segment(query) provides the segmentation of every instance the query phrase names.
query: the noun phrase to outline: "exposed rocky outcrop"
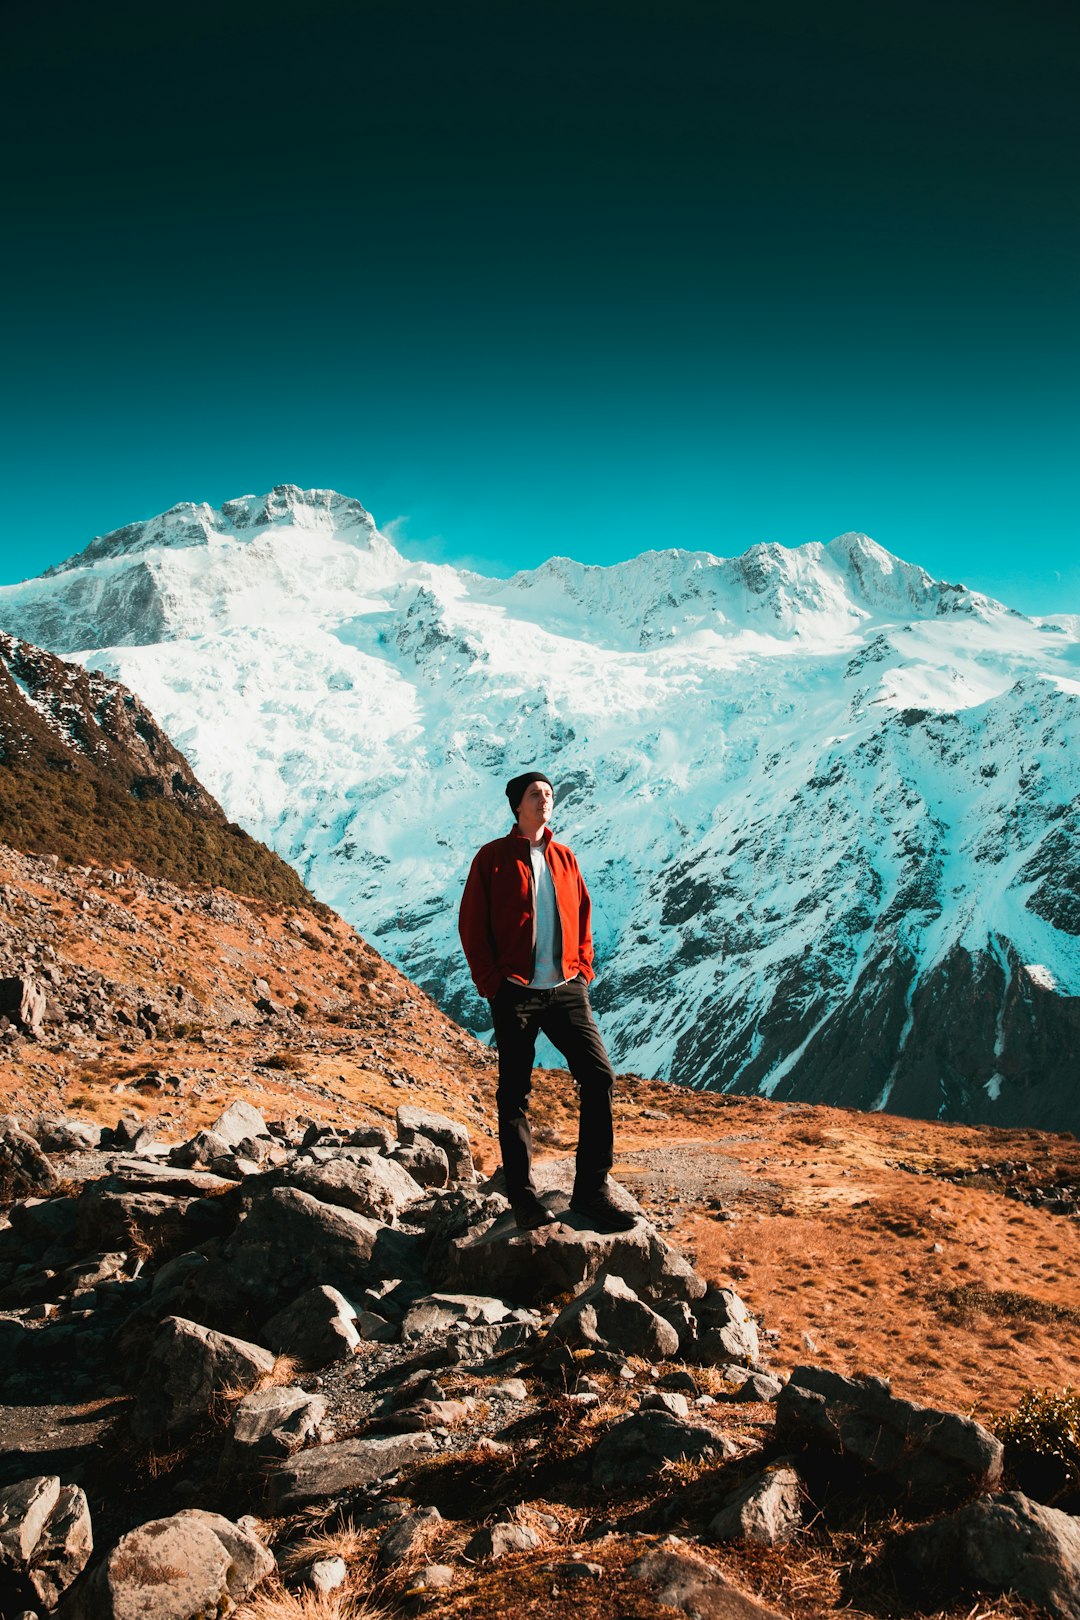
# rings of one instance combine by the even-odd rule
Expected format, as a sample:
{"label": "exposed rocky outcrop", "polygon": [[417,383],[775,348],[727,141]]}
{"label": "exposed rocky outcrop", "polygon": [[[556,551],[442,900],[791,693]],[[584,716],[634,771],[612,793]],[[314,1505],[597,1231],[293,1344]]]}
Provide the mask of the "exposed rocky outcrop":
{"label": "exposed rocky outcrop", "polygon": [[[633,1612],[633,1588],[688,1615],[767,1620],[778,1613],[714,1563],[729,1548],[796,1544],[833,1492],[904,1502],[927,1521],[885,1547],[890,1569],[917,1569],[936,1582],[1020,1593],[1069,1618],[1077,1587],[1077,1520],[1016,1495],[990,1496],[1001,1470],[1001,1446],[972,1420],[896,1398],[885,1382],[799,1367],[786,1384],[767,1371],[767,1339],[735,1291],[709,1283],[640,1216],[629,1232],[599,1235],[568,1209],[558,1187],[573,1166],[543,1166],[558,1222],[532,1233],[513,1227],[496,1182],[477,1185],[471,1157],[455,1148],[453,1186],[415,1191],[376,1218],[319,1199],[296,1184],[306,1171],[364,1168],[447,1133],[443,1122],[404,1117],[410,1144],[390,1136],[359,1146],[352,1130],[291,1132],[247,1108],[214,1122],[226,1175],[161,1163],[153,1138],[115,1154],[108,1173],[81,1191],[16,1201],[0,1237],[0,1264],[10,1264],[0,1354],[13,1392],[79,1370],[133,1396],[113,1437],[137,1469],[140,1456],[191,1457],[156,1512],[129,1497],[118,1511],[107,1468],[88,1486],[27,1470],[0,1494],[0,1608],[34,1605],[93,1620],[153,1614],[187,1620],[238,1602],[272,1574],[301,1591],[331,1593],[374,1581],[404,1602],[458,1587],[496,1565],[512,1582],[542,1556],[554,1587],[608,1581],[615,1612]],[[582,1546],[567,1536],[559,1517],[563,1491],[618,1522]],[[148,1234],[139,1263],[91,1247],[116,1230],[115,1199]],[[350,1527],[340,1555],[325,1539],[307,1556],[300,1526],[307,1511]],[[484,1293],[446,1285],[470,1253],[491,1260]],[[62,1274],[38,1263],[61,1239],[71,1262]],[[266,1521],[277,1524],[276,1558],[266,1547]],[[110,1525],[91,1563],[96,1521]],[[366,1563],[349,1564],[363,1535]],[[52,1124],[53,1140],[79,1140]],[[976,1495],[953,1513],[951,1497]],[[676,1522],[682,1535],[657,1541]]]}

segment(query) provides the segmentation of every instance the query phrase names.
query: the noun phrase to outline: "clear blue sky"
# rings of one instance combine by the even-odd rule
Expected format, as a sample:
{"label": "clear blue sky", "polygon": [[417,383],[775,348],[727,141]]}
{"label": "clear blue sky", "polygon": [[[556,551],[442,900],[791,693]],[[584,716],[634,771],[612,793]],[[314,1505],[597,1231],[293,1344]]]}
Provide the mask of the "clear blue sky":
{"label": "clear blue sky", "polygon": [[0,580],[21,578],[80,549],[92,536],[185,499],[220,501],[282,482],[333,487],[362,500],[408,551],[505,573],[558,552],[601,563],[667,544],[735,553],[762,539],[793,545],[858,527],[901,556],[1035,612],[1080,611],[1080,501],[1077,481],[1080,12],[1050,0],[910,0],[900,3],[690,0],[309,0],[192,0],[182,8],[116,0],[16,0],[5,9],[0,115],[15,162],[5,184],[10,249],[0,267],[7,324],[0,418],[4,478]]}

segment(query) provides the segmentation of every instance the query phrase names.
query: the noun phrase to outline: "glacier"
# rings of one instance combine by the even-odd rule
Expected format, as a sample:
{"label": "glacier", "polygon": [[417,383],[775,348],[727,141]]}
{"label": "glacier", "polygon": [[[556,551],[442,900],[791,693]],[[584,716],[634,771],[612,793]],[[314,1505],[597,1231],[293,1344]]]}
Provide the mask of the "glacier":
{"label": "glacier", "polygon": [[659,548],[607,568],[557,558],[504,580],[404,557],[356,499],[286,485],[215,508],[187,503],[103,537],[41,577],[0,588],[0,626],[115,678],[138,693],[229,815],[290,862],[308,885],[464,1024],[483,1034],[487,1007],[472,990],[456,938],[457,902],[474,849],[508,827],[504,780],[526,767],[544,768],[556,786],[555,833],[574,845],[593,895],[599,974],[593,999],[617,1067],[683,1084],[951,1119],[1075,1128],[1080,1024],[1080,618],[1035,619],[893,556],[861,533],[790,547],[767,543],[733,556]]}

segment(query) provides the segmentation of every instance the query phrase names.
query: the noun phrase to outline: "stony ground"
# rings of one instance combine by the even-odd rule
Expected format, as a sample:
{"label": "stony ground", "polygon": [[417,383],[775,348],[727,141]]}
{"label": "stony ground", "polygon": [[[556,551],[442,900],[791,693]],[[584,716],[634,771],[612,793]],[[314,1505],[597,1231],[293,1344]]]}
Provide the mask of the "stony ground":
{"label": "stony ground", "polygon": [[[617,1178],[708,1282],[735,1289],[757,1319],[770,1368],[783,1379],[797,1366],[886,1375],[899,1395],[989,1421],[1032,1389],[1075,1385],[1080,1357],[1079,1145],[1072,1136],[958,1127],[843,1110],[698,1094],[622,1075],[617,1093]],[[238,1098],[287,1125],[391,1126],[401,1102],[440,1109],[466,1125],[479,1172],[493,1171],[493,1058],[333,917],[172,887],[132,872],[67,869],[7,852],[0,871],[0,973],[34,977],[49,1007],[38,1031],[0,1030],[0,1105],[25,1121],[61,1112],[112,1125],[121,1116],[177,1143]],[[475,1373],[429,1366],[447,1399],[477,1401],[408,1486],[413,1504],[437,1506],[450,1528],[424,1533],[454,1557],[461,1526],[506,1512],[533,1525],[540,1542],[427,1599],[437,1613],[491,1615],[511,1604],[536,1614],[668,1614],[623,1575],[642,1536],[693,1535],[719,1485],[674,1462],[659,1489],[620,1499],[574,1470],[601,1430],[658,1385],[649,1360],[630,1357],[618,1366],[516,1367]],[[42,1370],[0,1411],[1,1483],[32,1472],[81,1479],[107,1503],[101,1534],[119,1533],[145,1511],[173,1512],[215,1482],[225,1431],[221,1414],[180,1447],[136,1447],[126,1437],[132,1391],[118,1368]],[[710,1549],[710,1556],[783,1613],[934,1613],[895,1586],[876,1557],[904,1510],[837,1491],[792,1549]],[[396,1573],[373,1568],[384,1526],[359,1522],[374,1505],[355,1502],[269,1526],[277,1552],[315,1533],[345,1544],[371,1602],[408,1603],[409,1562]],[[327,1402],[326,1431],[345,1436],[378,1421],[372,1378],[408,1376],[389,1348],[296,1379]],[[555,1164],[572,1153],[576,1119],[574,1091],[565,1074],[538,1075],[534,1114],[539,1157]],[[772,1409],[726,1405],[723,1422],[738,1451],[727,1467],[767,1445]],[[114,1155],[69,1154],[60,1169],[73,1183],[102,1175]],[[940,1609],[943,1614],[1025,1614],[1017,1599],[991,1598]],[[514,1467],[473,1444],[482,1428],[485,1439],[509,1434]],[[521,1375],[526,1397],[487,1396],[491,1384]],[[601,1565],[602,1574],[568,1575],[548,1566],[575,1560]],[[232,1513],[246,1510],[218,1481],[212,1501]],[[711,1393],[702,1368],[689,1368],[701,1395]]]}

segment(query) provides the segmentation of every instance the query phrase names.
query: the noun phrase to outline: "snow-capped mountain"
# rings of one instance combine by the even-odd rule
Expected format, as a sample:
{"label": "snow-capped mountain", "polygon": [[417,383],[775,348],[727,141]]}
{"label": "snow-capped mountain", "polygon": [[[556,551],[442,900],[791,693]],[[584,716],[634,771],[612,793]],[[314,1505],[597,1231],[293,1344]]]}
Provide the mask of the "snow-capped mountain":
{"label": "snow-capped mountain", "polygon": [[103,537],[45,577],[0,589],[0,626],[109,673],[140,693],[229,814],[291,861],[306,883],[460,1019],[480,1030],[486,1009],[472,991],[456,939],[457,901],[474,848],[508,827],[504,780],[536,764],[557,783],[556,832],[574,845],[594,895],[601,974],[593,998],[618,1065],[690,1084],[940,1117],[1075,1128],[1080,1018],[1080,618],[1031,620],[961,586],[942,584],[858,534],[797,547],[757,546],[737,557],[657,549],[608,569],[559,558],[503,581],[403,558],[356,500],[287,486],[214,509],[190,504]]}

